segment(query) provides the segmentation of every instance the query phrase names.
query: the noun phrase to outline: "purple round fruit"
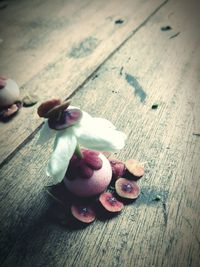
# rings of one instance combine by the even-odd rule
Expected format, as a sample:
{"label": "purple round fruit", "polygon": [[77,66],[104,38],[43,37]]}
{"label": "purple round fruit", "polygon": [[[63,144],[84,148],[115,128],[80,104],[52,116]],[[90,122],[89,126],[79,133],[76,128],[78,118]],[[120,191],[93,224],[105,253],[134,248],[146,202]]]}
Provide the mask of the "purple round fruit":
{"label": "purple round fruit", "polygon": [[[97,195],[103,192],[107,188],[111,181],[112,175],[112,170],[109,162],[107,158],[102,154],[94,151],[86,152],[87,155],[85,157],[87,161],[83,162],[75,156],[71,160],[68,169],[64,178],[64,183],[68,190],[74,194],[80,197],[88,197]],[[91,172],[85,168],[89,168],[93,170],[92,174]],[[96,154],[92,156],[92,153],[98,153],[96,156]],[[92,161],[92,157],[94,157],[94,162]],[[83,167],[84,164],[85,170]],[[83,153],[84,156],[84,150]],[[84,175],[82,175],[85,174],[85,178]],[[90,150],[85,150],[88,151]]]}

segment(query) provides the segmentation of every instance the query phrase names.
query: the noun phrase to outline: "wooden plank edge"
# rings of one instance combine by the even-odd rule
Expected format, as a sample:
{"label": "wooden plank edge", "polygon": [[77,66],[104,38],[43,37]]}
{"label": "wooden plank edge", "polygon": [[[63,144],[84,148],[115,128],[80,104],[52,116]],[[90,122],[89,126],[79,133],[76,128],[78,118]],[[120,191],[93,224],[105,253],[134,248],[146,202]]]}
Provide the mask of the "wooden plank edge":
{"label": "wooden plank edge", "polygon": [[[147,18],[130,33],[125,40],[110,53],[91,73],[79,86],[75,88],[72,92],[65,100],[66,100],[73,97],[78,91],[82,89],[87,82],[91,79],[106,62],[122,47],[124,46],[126,42],[134,36],[141,28],[145,26],[148,22],[161,8],[167,4],[170,0],[166,0],[158,6]],[[4,159],[0,162],[0,170],[4,165],[8,164],[11,159],[28,143],[32,140],[41,128],[43,123],[42,123],[26,138],[25,138],[23,142],[19,145]],[[27,86],[26,85],[26,83],[21,86],[23,87]]]}

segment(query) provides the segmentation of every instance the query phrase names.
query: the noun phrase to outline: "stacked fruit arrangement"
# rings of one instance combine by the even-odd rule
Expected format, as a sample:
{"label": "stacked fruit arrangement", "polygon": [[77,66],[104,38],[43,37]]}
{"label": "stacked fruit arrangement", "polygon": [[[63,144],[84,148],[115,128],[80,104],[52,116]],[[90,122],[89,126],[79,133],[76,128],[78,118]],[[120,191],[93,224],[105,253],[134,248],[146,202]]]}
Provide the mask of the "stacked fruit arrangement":
{"label": "stacked fruit arrangement", "polygon": [[[144,166],[136,160],[131,159],[124,162],[114,159],[108,158],[108,153],[102,151],[115,151],[120,149],[124,146],[126,137],[124,133],[117,131],[114,125],[107,120],[99,118],[93,118],[87,113],[77,108],[70,106],[70,102],[61,102],[58,98],[45,102],[40,105],[38,109],[38,115],[47,119],[41,131],[38,143],[42,143],[50,138],[54,138],[54,149],[47,168],[47,174],[60,181],[59,183],[49,188],[48,193],[58,202],[63,206],[67,214],[66,221],[72,216],[79,221],[86,223],[91,223],[97,218],[102,211],[108,214],[116,214],[120,212],[128,201],[137,199],[141,191],[137,182],[144,174]],[[80,149],[79,145],[84,147]]]}
{"label": "stacked fruit arrangement", "polygon": [[20,93],[19,88],[15,81],[11,79],[8,79],[2,76],[0,76],[0,119],[4,121],[12,117],[18,112],[22,105],[21,106],[21,101],[19,100],[20,96]]}
{"label": "stacked fruit arrangement", "polygon": [[36,104],[38,100],[38,98],[36,94],[32,93],[23,95],[23,98],[20,94],[20,90],[19,87],[15,81],[9,78],[4,77],[0,75],[0,120],[4,122],[7,122],[15,116],[22,107],[30,107]]}

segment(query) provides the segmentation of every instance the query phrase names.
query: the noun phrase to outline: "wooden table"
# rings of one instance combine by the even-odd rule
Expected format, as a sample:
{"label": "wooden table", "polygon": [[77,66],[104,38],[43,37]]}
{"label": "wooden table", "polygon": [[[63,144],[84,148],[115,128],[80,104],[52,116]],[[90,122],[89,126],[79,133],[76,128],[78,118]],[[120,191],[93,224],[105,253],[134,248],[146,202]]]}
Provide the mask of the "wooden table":
{"label": "wooden table", "polygon": [[[21,94],[35,92],[39,97],[39,104],[29,108],[23,108],[15,118],[8,123],[0,123],[0,240],[0,266],[53,266],[75,266],[79,267],[100,266],[112,267],[117,266],[129,267],[164,266],[200,266],[200,104],[200,38],[199,1],[129,0],[94,0],[56,1],[52,0],[1,1],[0,18],[0,73],[16,80],[20,86]],[[120,215],[111,220],[105,221],[98,220],[84,229],[71,229],[63,227],[49,219],[49,199],[45,191],[45,186],[54,182],[45,175],[45,168],[52,149],[51,144],[38,148],[36,142],[42,121],[36,114],[37,107],[41,102],[55,96],[64,99],[70,96],[74,105],[79,106],[93,115],[107,118],[128,135],[126,147],[114,156],[120,159],[135,158],[145,163],[146,174],[140,182],[142,192],[136,202],[126,206]],[[152,108],[153,104],[158,104],[157,108]]]}

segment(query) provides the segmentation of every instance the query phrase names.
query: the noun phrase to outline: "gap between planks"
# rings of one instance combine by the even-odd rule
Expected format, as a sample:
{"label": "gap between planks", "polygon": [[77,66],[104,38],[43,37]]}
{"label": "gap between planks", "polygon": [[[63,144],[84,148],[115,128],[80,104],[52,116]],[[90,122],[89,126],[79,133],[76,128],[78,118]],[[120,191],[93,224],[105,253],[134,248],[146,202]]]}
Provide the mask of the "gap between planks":
{"label": "gap between planks", "polygon": [[[39,193],[37,186],[41,188],[46,181],[42,175],[42,167],[49,151],[42,151],[40,160],[36,156],[40,156],[31,144],[24,148],[18,160],[16,156],[10,165],[3,170],[4,174],[8,174],[12,188],[10,195],[17,191],[16,186],[21,194],[19,198],[15,197],[17,203],[12,203],[11,210],[6,213],[2,224],[6,224],[7,213],[18,218],[13,224],[17,225],[25,216],[28,221],[24,221],[20,224],[27,229],[19,232],[17,242],[10,245],[10,251],[6,263],[12,263],[20,258],[23,267],[27,263],[36,261],[42,265],[47,259],[50,266],[74,266],[81,263],[92,266],[113,266],[130,266],[134,262],[136,266],[189,266],[186,256],[194,263],[189,265],[196,267],[194,260],[197,260],[196,242],[199,241],[197,229],[198,224],[197,215],[199,184],[197,173],[199,169],[197,159],[198,139],[190,136],[194,121],[191,119],[193,115],[198,114],[197,110],[191,112],[188,102],[197,85],[196,80],[191,79],[193,71],[196,77],[198,65],[197,54],[192,54],[193,48],[195,52],[196,38],[191,47],[185,44],[184,34],[180,36],[171,43],[166,36],[159,32],[155,20],[154,25],[150,24],[145,28],[128,44],[111,59],[101,71],[100,78],[95,81],[95,89],[91,79],[85,89],[80,91],[74,98],[76,103],[81,103],[80,98],[87,100],[93,95],[100,99],[102,105],[99,112],[102,116],[106,114],[110,118],[129,133],[128,146],[122,152],[124,157],[135,154],[149,163],[150,172],[142,182],[144,193],[136,203],[136,207],[127,207],[121,216],[116,219],[104,224],[97,222],[83,231],[69,233],[41,223],[35,226],[33,222],[38,222],[33,216],[42,212],[42,197]],[[127,86],[126,81],[119,83],[117,70],[111,70],[113,66],[124,64],[125,51],[130,51],[132,43],[136,49],[132,56],[138,60],[127,63],[124,67],[125,71],[135,75],[148,93],[149,97],[146,105],[142,105],[133,95],[133,88]],[[152,193],[157,192],[155,188],[166,191],[167,204],[164,209],[168,218],[167,227],[164,223],[163,204],[146,205],[151,202]],[[34,167],[30,178],[25,179],[27,170],[22,174],[18,166],[16,175],[17,185],[12,177],[18,162],[24,158],[26,167],[30,164],[39,165],[39,172]],[[149,104],[160,98],[163,102],[156,112],[149,110]],[[112,93],[113,84],[119,86],[121,91],[117,94]],[[97,114],[98,104],[89,103],[90,108]],[[23,181],[25,190],[20,189],[19,181]],[[16,233],[13,227],[7,230],[9,234]],[[103,81],[106,83],[103,93],[100,88]],[[191,245],[191,227],[195,238]],[[153,47],[153,54],[148,55],[149,47]],[[19,254],[23,247],[26,258]],[[25,195],[26,188],[30,189],[30,196]],[[103,97],[105,93],[111,95],[104,101]],[[24,239],[28,248],[27,251],[23,243]],[[175,72],[170,73],[173,64]],[[32,230],[37,229],[38,237]],[[167,53],[162,53],[165,45]],[[185,48],[189,48],[189,52],[185,54]],[[155,46],[154,40],[159,40]],[[39,181],[33,178],[39,176]],[[162,17],[167,13],[161,12]],[[84,108],[88,105],[85,100]],[[115,115],[112,110],[117,110]],[[170,145],[170,150],[165,148]],[[8,195],[5,200],[10,200]],[[96,238],[91,239],[91,234]],[[140,50],[140,56],[136,51]],[[55,244],[59,245],[55,250]],[[2,181],[1,185],[6,185]],[[182,253],[184,248],[186,253]]]}
{"label": "gap between planks", "polygon": [[[144,27],[149,20],[166,4],[171,0],[166,0],[158,6],[142,23],[127,36],[123,42],[119,45],[102,61],[91,73],[81,84],[77,86],[74,90],[66,99],[71,99],[79,90],[83,88],[86,83],[91,79],[106,62],[130,39],[143,27]],[[41,128],[42,127],[42,123],[34,129],[32,133],[28,136],[9,154],[0,162],[0,168],[1,168],[9,162],[26,144],[30,142]]]}

